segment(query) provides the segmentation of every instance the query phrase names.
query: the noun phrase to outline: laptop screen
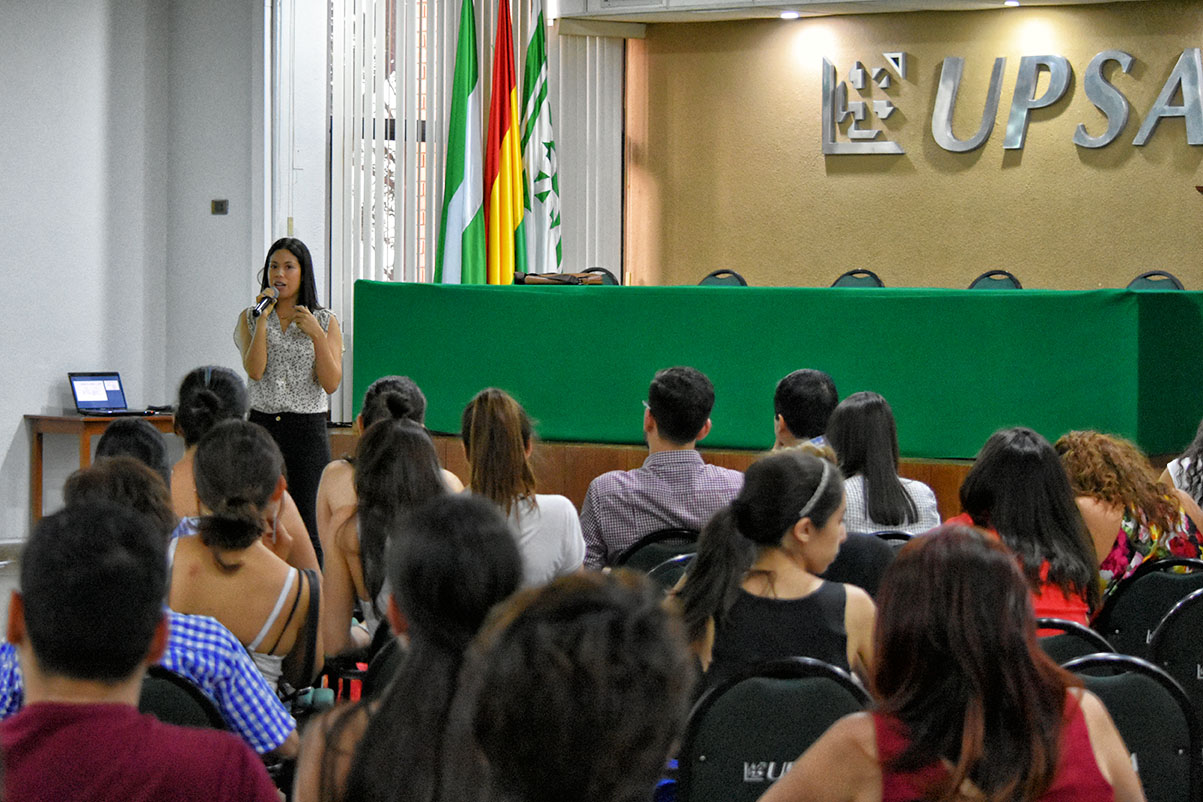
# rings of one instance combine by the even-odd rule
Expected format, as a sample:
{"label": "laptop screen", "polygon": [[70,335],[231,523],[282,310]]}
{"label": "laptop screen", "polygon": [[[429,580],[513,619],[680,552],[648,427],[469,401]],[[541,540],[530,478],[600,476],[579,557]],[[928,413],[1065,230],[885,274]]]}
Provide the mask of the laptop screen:
{"label": "laptop screen", "polygon": [[77,409],[81,411],[96,410],[125,409],[127,404],[119,374],[115,372],[91,372],[87,373],[70,373],[69,377]]}

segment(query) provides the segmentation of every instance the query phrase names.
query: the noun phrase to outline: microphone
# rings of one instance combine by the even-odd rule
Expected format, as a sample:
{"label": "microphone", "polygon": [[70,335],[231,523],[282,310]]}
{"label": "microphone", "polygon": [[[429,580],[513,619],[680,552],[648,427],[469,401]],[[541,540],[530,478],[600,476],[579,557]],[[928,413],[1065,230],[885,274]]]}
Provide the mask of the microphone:
{"label": "microphone", "polygon": [[266,295],[259,300],[252,309],[252,318],[258,318],[278,297],[278,291],[273,287],[269,287],[264,290],[271,295]]}

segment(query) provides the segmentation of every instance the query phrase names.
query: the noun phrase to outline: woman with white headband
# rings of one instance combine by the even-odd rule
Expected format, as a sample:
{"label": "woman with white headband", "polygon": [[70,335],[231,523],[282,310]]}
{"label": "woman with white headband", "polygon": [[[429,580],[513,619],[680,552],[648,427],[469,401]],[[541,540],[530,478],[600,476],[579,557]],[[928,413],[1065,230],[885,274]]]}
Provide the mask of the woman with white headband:
{"label": "woman with white headband", "polygon": [[777,452],[756,462],[747,470],[742,490],[729,506],[715,514],[701,534],[698,555],[678,595],[683,607],[686,627],[706,672],[705,687],[711,687],[742,670],[764,661],[789,656],[813,657],[865,676],[871,663],[875,607],[869,596],[858,587],[823,581],[819,576],[833,562],[846,535],[843,481],[837,466],[804,450],[806,446]]}

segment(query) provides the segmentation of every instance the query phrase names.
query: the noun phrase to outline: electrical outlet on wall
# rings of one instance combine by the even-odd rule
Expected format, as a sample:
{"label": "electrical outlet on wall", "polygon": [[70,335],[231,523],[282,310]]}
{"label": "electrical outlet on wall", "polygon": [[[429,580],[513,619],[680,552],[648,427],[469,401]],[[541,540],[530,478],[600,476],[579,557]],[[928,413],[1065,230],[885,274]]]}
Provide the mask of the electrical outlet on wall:
{"label": "electrical outlet on wall", "polygon": [[211,201],[211,215],[227,215],[229,202],[227,199],[216,199]]}

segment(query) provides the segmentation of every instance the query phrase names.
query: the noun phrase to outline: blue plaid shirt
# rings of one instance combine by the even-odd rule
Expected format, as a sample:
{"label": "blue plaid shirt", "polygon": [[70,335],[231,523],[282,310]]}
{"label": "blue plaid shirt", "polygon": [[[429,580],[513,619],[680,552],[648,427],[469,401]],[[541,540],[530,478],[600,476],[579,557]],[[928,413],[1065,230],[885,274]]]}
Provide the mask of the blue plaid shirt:
{"label": "blue plaid shirt", "polygon": [[[169,637],[161,665],[191,681],[216,704],[228,726],[258,753],[263,754],[280,746],[295,728],[295,722],[268,685],[240,642],[218,621],[210,617],[181,614],[168,610]],[[23,682],[15,647],[9,643],[0,643],[0,720],[16,713],[23,705]]]}

